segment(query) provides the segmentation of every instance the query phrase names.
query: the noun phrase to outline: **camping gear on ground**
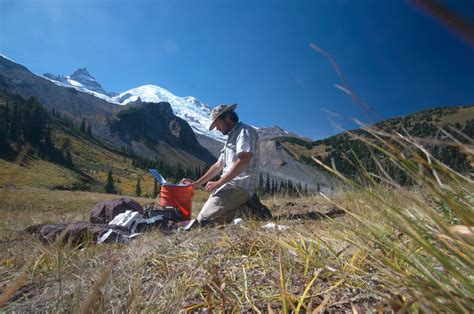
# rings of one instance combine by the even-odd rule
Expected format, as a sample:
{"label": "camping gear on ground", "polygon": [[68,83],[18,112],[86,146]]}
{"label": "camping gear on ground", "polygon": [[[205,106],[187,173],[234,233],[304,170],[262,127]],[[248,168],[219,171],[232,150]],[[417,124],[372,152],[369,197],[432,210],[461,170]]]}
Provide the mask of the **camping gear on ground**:
{"label": "camping gear on ground", "polygon": [[185,221],[186,219],[183,214],[178,208],[174,207],[163,207],[161,206],[157,203],[148,203],[143,206],[144,210],[143,216],[146,218],[150,218],[156,216],[156,215],[160,215],[164,216],[167,220],[177,222]]}
{"label": "camping gear on ground", "polygon": [[154,177],[161,185],[160,196],[160,205],[165,208],[170,207],[178,208],[183,214],[185,220],[191,219],[192,204],[192,200],[194,192],[192,185],[184,184],[171,184],[166,181],[156,169],[149,169],[150,172]]}
{"label": "camping gear on ground", "polygon": [[115,216],[128,210],[139,212],[141,214],[143,214],[143,207],[137,202],[132,199],[128,198],[119,198],[121,199],[105,201],[98,204],[91,210],[90,218],[90,222],[95,223],[109,223]]}
{"label": "camping gear on ground", "polygon": [[125,236],[121,234],[116,232],[113,228],[107,231],[101,235],[97,242],[99,243],[108,242],[122,242],[120,243],[128,242],[130,238],[132,238],[140,234],[141,232],[153,227],[161,227],[167,224],[167,219],[162,215],[157,215],[147,219],[144,218],[140,213],[128,210],[124,213],[119,214],[108,224],[114,226],[120,226],[126,228],[129,234]]}
{"label": "camping gear on ground", "polygon": [[[75,222],[69,222],[54,224],[41,224],[31,226],[25,229],[26,232],[38,235],[43,242],[50,244],[58,241],[62,244],[71,244],[76,246],[91,242],[126,243],[138,235],[145,231],[158,228],[164,230],[170,230],[175,229],[185,220],[182,212],[177,208],[164,208],[155,203],[145,204],[143,207],[133,200],[127,198],[123,198],[118,200],[102,202],[94,206],[91,212],[91,220],[96,219],[103,221],[107,220],[109,223]],[[129,209],[126,208],[135,208],[139,210]],[[185,221],[184,225],[189,222]]]}
{"label": "camping gear on ground", "polygon": [[[201,225],[194,220],[190,222],[192,204],[193,190],[192,186],[180,184],[168,184],[154,168],[149,170],[162,186],[162,192],[160,196],[160,205],[153,203],[147,204],[143,207],[135,201],[129,198],[124,198],[98,203],[92,210],[90,216],[90,222],[80,222],[36,225],[29,227],[24,231],[39,235],[41,240],[47,243],[52,243],[58,239],[63,243],[69,243],[75,245],[80,245],[86,242],[95,242],[102,238],[101,242],[127,242],[138,235],[143,231],[150,229],[157,228],[168,230],[177,228],[187,230],[197,227],[210,226],[214,225],[212,220],[201,221]],[[243,207],[247,207],[243,211],[254,218],[260,220],[272,218],[271,212],[259,201],[258,196],[254,195]]]}
{"label": "camping gear on ground", "polygon": [[48,224],[36,225],[26,228],[26,232],[38,235],[40,240],[47,244],[53,243],[59,239],[61,244],[67,243],[74,246],[79,246],[85,243],[96,242],[99,237],[105,232],[111,229],[117,234],[123,235],[127,235],[129,231],[125,228],[120,226],[113,226],[105,224],[101,224],[86,222],[66,222],[68,223]]}

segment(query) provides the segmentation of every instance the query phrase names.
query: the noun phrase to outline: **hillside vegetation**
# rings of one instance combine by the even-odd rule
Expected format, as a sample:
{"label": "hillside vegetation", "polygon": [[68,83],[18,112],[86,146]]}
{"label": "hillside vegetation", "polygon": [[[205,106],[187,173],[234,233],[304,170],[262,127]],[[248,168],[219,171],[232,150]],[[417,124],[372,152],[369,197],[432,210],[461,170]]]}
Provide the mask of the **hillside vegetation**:
{"label": "hillside vegetation", "polygon": [[135,194],[138,177],[144,195],[152,196],[155,188],[152,176],[147,172],[148,168],[159,167],[160,171],[167,177],[181,178],[186,176],[195,177],[203,171],[202,167],[186,168],[180,164],[172,165],[162,161],[151,160],[139,156],[130,149],[124,149],[120,150],[93,136],[85,119],[80,128],[75,127],[73,123],[66,117],[54,111],[48,112],[33,98],[24,101],[21,97],[0,93],[0,129],[2,129],[0,143],[0,186],[35,187],[40,187],[52,189],[73,190],[103,191],[107,178],[108,172],[111,171],[116,189],[119,194],[130,195]]}
{"label": "hillside vegetation", "polygon": [[[431,152],[439,160],[456,170],[465,173],[471,170],[467,153],[454,146],[454,140],[471,148],[474,133],[474,106],[466,106],[464,107],[451,107],[430,109],[404,117],[391,119],[375,124],[374,128],[392,134],[399,133],[421,144]],[[286,137],[277,138],[276,141],[296,158],[313,166],[319,167],[312,157],[317,158],[330,167],[336,166],[336,169],[346,176],[356,179],[361,177],[361,164],[370,172],[376,173],[380,172],[377,162],[385,166],[388,174],[398,182],[404,184],[409,184],[408,179],[400,169],[392,167],[388,157],[383,152],[374,150],[370,143],[374,143],[378,141],[373,135],[363,129],[357,129],[322,140],[312,142],[301,139]],[[402,150],[402,146],[397,146]],[[397,145],[394,140],[393,144]]]}

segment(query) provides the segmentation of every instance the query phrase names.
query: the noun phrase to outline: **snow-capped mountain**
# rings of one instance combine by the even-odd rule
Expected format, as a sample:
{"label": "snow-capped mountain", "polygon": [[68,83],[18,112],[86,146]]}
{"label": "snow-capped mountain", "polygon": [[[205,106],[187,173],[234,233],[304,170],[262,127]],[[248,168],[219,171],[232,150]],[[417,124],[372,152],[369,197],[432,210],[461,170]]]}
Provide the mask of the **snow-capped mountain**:
{"label": "snow-capped mountain", "polygon": [[208,136],[221,142],[224,142],[224,138],[222,134],[217,131],[209,131],[208,127],[211,122],[209,118],[211,109],[208,106],[192,96],[180,97],[173,94],[164,88],[154,85],[146,85],[131,89],[111,98],[110,101],[119,104],[124,105],[130,102],[138,101],[147,102],[168,102],[172,107],[174,114],[188,122],[195,132],[195,133]]}
{"label": "snow-capped mountain", "polygon": [[209,131],[208,127],[210,123],[210,109],[208,106],[192,96],[180,97],[173,94],[164,88],[154,85],[146,85],[131,89],[119,94],[106,92],[102,87],[86,69],[82,68],[77,70],[69,76],[59,75],[54,75],[50,73],[43,74],[44,77],[61,86],[67,87],[71,87],[82,92],[88,93],[112,103],[120,105],[125,105],[131,102],[141,101],[142,102],[168,102],[171,106],[175,115],[185,120],[193,129],[196,134],[207,136],[220,142],[225,142],[223,135],[217,131]]}
{"label": "snow-capped mountain", "polygon": [[110,97],[116,95],[116,93],[107,93],[91,74],[90,75],[86,68],[80,68],[75,71],[69,76],[61,75],[56,75],[49,73],[42,74],[44,75],[42,76],[50,80],[58,85],[66,87],[71,87],[83,92],[88,93],[108,101]]}
{"label": "snow-capped mountain", "polygon": [[[208,106],[192,96],[179,97],[164,88],[154,85],[146,85],[134,88],[118,94],[114,93],[106,92],[90,73],[84,68],[79,68],[69,76],[59,75],[55,75],[48,73],[42,75],[46,78],[59,85],[67,87],[71,87],[83,92],[88,93],[112,103],[120,105],[125,105],[131,102],[166,102],[170,104],[175,115],[185,120],[192,128],[200,140],[204,140],[199,136],[206,136],[220,143],[225,142],[225,138],[219,131],[209,131],[208,128],[210,121],[209,117],[211,110]],[[288,132],[277,126],[263,128],[257,128],[260,138],[264,140],[280,136],[289,136],[307,139],[296,134]],[[220,145],[217,145],[218,149],[220,152]]]}

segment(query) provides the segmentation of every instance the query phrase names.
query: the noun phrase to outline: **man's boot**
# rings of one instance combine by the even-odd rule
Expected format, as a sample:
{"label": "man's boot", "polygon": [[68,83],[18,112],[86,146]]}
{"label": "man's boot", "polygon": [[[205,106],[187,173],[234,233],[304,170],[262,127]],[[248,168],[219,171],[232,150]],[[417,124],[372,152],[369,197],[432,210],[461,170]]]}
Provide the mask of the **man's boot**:
{"label": "man's boot", "polygon": [[249,209],[248,214],[257,220],[267,220],[272,218],[272,215],[269,209],[263,204],[262,203],[257,195],[258,194],[253,194],[253,196],[243,205]]}

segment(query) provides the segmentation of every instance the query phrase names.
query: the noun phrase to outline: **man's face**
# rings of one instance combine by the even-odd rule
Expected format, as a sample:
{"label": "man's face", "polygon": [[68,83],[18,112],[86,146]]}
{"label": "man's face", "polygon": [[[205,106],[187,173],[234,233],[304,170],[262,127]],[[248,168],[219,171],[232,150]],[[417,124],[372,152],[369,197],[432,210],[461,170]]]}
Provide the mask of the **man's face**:
{"label": "man's face", "polygon": [[227,115],[224,119],[219,117],[219,118],[216,119],[215,124],[216,129],[222,133],[223,135],[227,135],[234,125],[234,124]]}

